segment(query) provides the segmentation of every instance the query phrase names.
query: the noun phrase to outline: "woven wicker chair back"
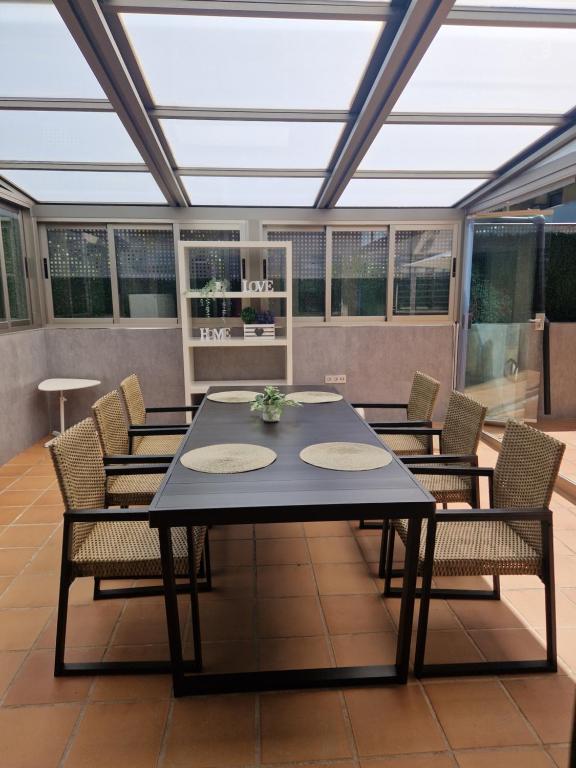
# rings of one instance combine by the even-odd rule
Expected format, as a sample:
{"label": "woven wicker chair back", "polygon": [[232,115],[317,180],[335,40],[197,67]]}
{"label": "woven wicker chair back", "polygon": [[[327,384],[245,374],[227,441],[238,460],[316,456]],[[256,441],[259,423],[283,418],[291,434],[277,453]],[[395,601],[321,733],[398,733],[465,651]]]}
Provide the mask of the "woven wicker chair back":
{"label": "woven wicker chair back", "polygon": [[132,374],[121,382],[120,386],[131,425],[143,425],[146,421],[146,417],[145,404],[139,380],[137,374]]}
{"label": "woven wicker chair back", "polygon": [[446,415],[440,439],[440,453],[445,454],[474,455],[476,453],[487,409],[480,403],[461,393],[453,391],[450,396]]}
{"label": "woven wicker chair back", "polygon": [[93,404],[92,409],[105,456],[129,453],[129,446],[128,427],[119,393],[115,390],[102,397]]}
{"label": "woven wicker chair back", "polygon": [[[549,507],[551,497],[565,448],[564,444],[552,437],[527,425],[512,420],[507,423],[494,475],[494,508],[538,508]],[[510,523],[511,527],[541,555],[542,552],[541,527],[539,521],[519,521]]]}
{"label": "woven wicker chair back", "polygon": [[407,407],[407,420],[430,420],[432,415],[439,390],[440,383],[426,374],[416,371],[414,377]]}
{"label": "woven wicker chair back", "polygon": [[[102,508],[105,504],[106,479],[102,457],[102,451],[98,435],[93,419],[87,418],[70,428],[50,442],[48,446],[66,509],[81,509]],[[74,556],[96,523],[74,523],[72,535],[72,551],[69,555]]]}

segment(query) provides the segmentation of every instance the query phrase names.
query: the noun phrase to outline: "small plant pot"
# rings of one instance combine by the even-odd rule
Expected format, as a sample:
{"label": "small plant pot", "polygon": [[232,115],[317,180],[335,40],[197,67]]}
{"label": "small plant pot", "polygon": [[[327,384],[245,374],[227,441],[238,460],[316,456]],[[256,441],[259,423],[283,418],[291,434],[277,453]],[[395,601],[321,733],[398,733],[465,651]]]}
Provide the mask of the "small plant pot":
{"label": "small plant pot", "polygon": [[261,412],[261,417],[264,422],[271,423],[279,422],[282,414],[282,408],[266,406],[265,405]]}
{"label": "small plant pot", "polygon": [[263,340],[275,339],[275,324],[244,324],[244,339],[252,339],[259,338]]}

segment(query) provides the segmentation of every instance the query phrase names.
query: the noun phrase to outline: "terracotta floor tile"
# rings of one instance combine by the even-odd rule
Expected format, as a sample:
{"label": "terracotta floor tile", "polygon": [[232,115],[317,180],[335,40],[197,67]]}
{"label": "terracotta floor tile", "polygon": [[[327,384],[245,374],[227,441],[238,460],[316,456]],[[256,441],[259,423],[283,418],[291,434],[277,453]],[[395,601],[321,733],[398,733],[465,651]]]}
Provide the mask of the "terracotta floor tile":
{"label": "terracotta floor tile", "polygon": [[51,505],[41,506],[33,505],[20,515],[18,522],[20,524],[60,523],[63,517],[64,509],[64,505]]}
{"label": "terracotta floor tile", "polygon": [[5,591],[12,581],[14,577],[8,576],[0,576],[0,595]]}
{"label": "terracotta floor tile", "polygon": [[21,608],[47,606],[56,606],[58,601],[59,577],[55,574],[30,574],[24,573],[14,578],[9,587],[0,598],[0,609],[11,608]]}
{"label": "terracotta floor tile", "polygon": [[62,705],[57,707],[21,707],[0,709],[0,731],[2,735],[2,761],[5,768],[57,768],[72,730],[80,712],[79,705]]}
{"label": "terracotta floor tile", "polygon": [[163,661],[169,659],[169,649],[168,644],[147,644],[144,643],[136,645],[116,646],[107,647],[102,658],[106,661]]}
{"label": "terracotta floor tile", "polygon": [[544,749],[485,750],[469,752],[460,752],[456,755],[459,768],[553,768],[554,764]]}
{"label": "terracotta floor tile", "polygon": [[340,536],[349,536],[351,532],[350,524],[346,521],[330,521],[326,522],[310,522],[304,523],[304,530],[306,537],[311,538],[317,537]]}
{"label": "terracotta floor tile", "polygon": [[360,761],[361,768],[455,768],[455,763],[449,753],[435,753],[437,754],[419,755],[406,755],[408,756],[365,760]]}
{"label": "terracotta floor tile", "polygon": [[13,549],[0,549],[0,575],[18,575],[37,553],[37,548],[15,548]]}
{"label": "terracotta floor tile", "polygon": [[36,501],[43,491],[25,490],[12,490],[8,489],[0,493],[0,507],[12,507],[16,506],[25,507]]}
{"label": "terracotta floor tile", "polygon": [[535,738],[514,706],[508,698],[498,682],[488,681],[463,681],[427,685],[426,690],[442,726],[451,745],[454,749],[513,746],[535,744]]}
{"label": "terracotta floor tile", "polygon": [[221,567],[213,570],[213,581],[212,592],[210,596],[231,598],[236,597],[247,599],[253,597],[255,592],[255,575],[253,567],[237,567],[225,568]]}
{"label": "terracotta floor tile", "polygon": [[287,539],[261,539],[256,541],[256,559],[258,566],[273,565],[304,564],[310,562],[309,554],[307,544],[305,538]]}
{"label": "terracotta floor tile", "polygon": [[22,506],[20,507],[8,506],[6,507],[0,507],[0,525],[8,525],[16,520],[22,512],[27,508]]}
{"label": "terracotta floor tile", "polygon": [[379,563],[380,557],[381,537],[358,536],[356,539],[359,546],[362,552],[362,554],[366,562],[375,563]]}
{"label": "terracotta floor tile", "polygon": [[[460,629],[460,624],[455,615],[446,601],[440,600],[431,600],[430,606],[428,626],[429,630],[437,630]],[[397,627],[399,620],[401,600],[397,598],[384,598],[384,603],[390,614]],[[419,615],[419,601],[416,601],[414,616],[414,626],[417,626]]]}
{"label": "terracotta floor tile", "polygon": [[39,550],[34,550],[35,555],[26,569],[26,573],[52,573],[59,574],[60,570],[62,546],[60,542],[51,539]]}
{"label": "terracotta floor tile", "polygon": [[[135,603],[129,600],[125,610],[117,624],[112,640],[113,645],[126,645],[143,643],[150,644],[157,644],[167,642],[166,616],[164,606],[157,604]],[[181,623],[185,622],[185,616],[180,615]]]}
{"label": "terracotta floor tile", "polygon": [[[425,659],[426,663],[434,664],[475,662],[485,660],[465,631],[461,630],[429,630],[427,636]],[[412,646],[412,657],[414,657],[416,638],[414,634]]]}
{"label": "terracotta floor tile", "polygon": [[144,701],[125,703],[92,703],[87,706],[65,762],[66,768],[102,768],[102,766],[122,766],[122,768],[156,768],[168,710],[168,701]]}
{"label": "terracotta floor tile", "polygon": [[259,641],[259,656],[260,662],[259,666],[261,670],[271,670],[324,667],[332,666],[326,637],[320,636],[319,637],[285,638],[264,639]]}
{"label": "terracotta floor tile", "polygon": [[56,475],[53,467],[51,463],[42,463],[29,467],[26,473],[27,477],[33,476],[52,477],[56,480]]}
{"label": "terracotta floor tile", "polygon": [[505,679],[503,683],[534,728],[544,743],[559,743],[571,741],[572,715],[575,697],[575,683],[567,677],[556,675],[551,675],[547,677],[537,677],[522,679]]}
{"label": "terracotta floor tile", "polygon": [[576,628],[567,628],[561,627],[558,631],[558,653],[573,670],[576,670]]}
{"label": "terracotta floor tile", "polygon": [[322,619],[322,613],[317,598],[313,597],[289,597],[285,598],[263,599],[257,602],[257,635],[262,638],[285,637],[318,636],[324,633],[324,625]]}
{"label": "terracotta floor tile", "polygon": [[310,539],[308,543],[311,559],[313,563],[357,563],[364,562],[362,554],[353,536],[345,537],[318,537]]}
{"label": "terracotta floor tile", "polygon": [[384,605],[381,596],[373,594],[365,594],[363,595],[326,595],[321,597],[321,602],[329,633],[334,635],[385,631],[394,630],[394,625]]}
{"label": "terracotta floor tile", "polygon": [[[92,578],[86,577],[76,579],[71,586],[69,592],[69,599],[70,605],[85,604],[93,605],[93,587],[94,583]],[[123,582],[112,582],[108,584],[111,587],[116,584],[119,586],[129,586],[129,583]],[[29,571],[36,562],[35,559],[29,568]],[[59,575],[59,569],[58,567],[57,575]]]}
{"label": "terracotta floor tile", "polygon": [[415,685],[393,688],[348,690],[345,696],[359,755],[363,757],[382,755],[402,754],[408,748],[412,753],[444,751],[446,746],[441,730],[435,721],[420,687]]}
{"label": "terracotta floor tile", "polygon": [[[52,650],[40,650],[31,652],[17,674],[10,687],[4,701],[5,706],[72,702],[85,700],[91,687],[93,678],[83,676],[54,678],[54,654]],[[75,662],[97,660],[85,650],[68,656],[67,660]]]}
{"label": "terracotta floor tile", "polygon": [[[82,606],[69,606],[66,636],[66,648],[93,646],[107,646],[122,609],[122,600],[109,601],[95,602],[90,605]],[[49,623],[38,639],[36,648],[54,648],[55,644],[56,624],[56,612]]]}
{"label": "terracotta floor tile", "polygon": [[259,597],[278,597],[316,595],[316,585],[311,565],[280,565],[278,566],[265,566],[257,568],[257,593]]}
{"label": "terracotta floor tile", "polygon": [[172,691],[172,680],[170,675],[117,675],[113,676],[101,676],[96,678],[90,693],[90,699],[94,701],[109,701],[132,700],[137,701],[149,699],[170,699]]}
{"label": "terracotta floor tile", "polygon": [[572,587],[576,586],[576,554],[567,556],[561,555],[555,555],[555,583],[557,588],[564,587]]}
{"label": "terracotta floor tile", "polygon": [[[237,642],[203,642],[202,647],[204,671],[208,673],[220,673],[256,671],[258,667],[257,660],[257,650],[254,642],[246,640]],[[189,647],[187,651],[187,658],[194,658],[193,648]]]}
{"label": "terracotta floor tile", "polygon": [[255,526],[255,535],[257,539],[280,538],[292,538],[303,537],[304,533],[304,529],[302,523],[268,523],[266,524],[259,524]]}
{"label": "terracotta floor tile", "polygon": [[56,526],[52,524],[30,525],[26,525],[12,524],[0,537],[0,548],[21,547],[38,547],[42,546],[55,530]]}
{"label": "terracotta floor tile", "polygon": [[332,645],[336,659],[337,666],[386,665],[395,663],[396,654],[397,636],[395,632],[381,632],[379,633],[370,633],[346,635],[338,635],[331,638]]}
{"label": "terracotta floor tile", "polygon": [[318,586],[318,590],[321,595],[338,594],[360,594],[372,593],[376,592],[376,587],[368,572],[365,563],[340,563],[338,564],[314,564],[314,570]]}
{"label": "terracotta floor tile", "polygon": [[548,751],[553,760],[555,765],[559,768],[574,768],[570,764],[570,746],[555,746],[549,747]]}
{"label": "terracotta floor tile", "polygon": [[9,651],[7,652],[0,652],[0,698],[3,696],[7,688],[11,682],[23,661],[26,656],[26,651]]}
{"label": "terracotta floor tile", "polygon": [[168,731],[162,768],[234,768],[238,766],[252,765],[256,761],[255,740],[255,717],[256,699],[253,695],[207,697],[175,701],[172,719]]}
{"label": "terracotta floor tile", "polygon": [[475,601],[453,600],[448,602],[451,608],[466,629],[503,629],[523,627],[523,623],[504,601]]}
{"label": "terracotta floor tile", "polygon": [[0,491],[4,490],[10,486],[20,478],[10,477],[6,477],[0,476]]}
{"label": "terracotta floor tile", "polygon": [[30,608],[26,609],[3,610],[0,615],[0,650],[26,650],[30,648],[42,630],[52,612],[52,608]]}
{"label": "terracotta floor tile", "polygon": [[201,595],[200,606],[200,615],[202,638],[206,640],[215,641],[223,640],[238,641],[252,639],[253,635],[253,616],[254,606],[252,600],[226,600],[216,599],[202,600],[203,595]]}
{"label": "terracotta floor tile", "polygon": [[283,763],[299,761],[322,760],[351,757],[352,753],[342,706],[341,696],[338,692],[326,691],[276,693],[262,696],[260,701],[262,757],[263,763]]}
{"label": "terracotta floor tile", "polygon": [[210,541],[210,547],[211,561],[214,568],[222,567],[245,566],[252,566],[254,561],[254,544],[252,540],[226,540],[224,541]]}
{"label": "terracotta floor tile", "polygon": [[63,500],[61,494],[59,490],[49,490],[42,493],[42,495],[34,502],[38,505],[55,505],[62,504]]}
{"label": "terracotta floor tile", "polygon": [[209,531],[210,538],[210,542],[215,541],[238,539],[245,539],[252,540],[254,537],[253,525],[226,525],[224,526],[215,526]]}
{"label": "terracotta floor tile", "polygon": [[26,475],[15,480],[9,490],[26,491],[44,491],[49,489],[56,482],[55,478],[38,476],[28,476]]}
{"label": "terracotta floor tile", "polygon": [[485,630],[470,630],[469,634],[479,647],[486,659],[490,661],[511,660],[535,660],[545,658],[546,654],[544,642],[536,636],[527,628],[519,629]]}
{"label": "terracotta floor tile", "polygon": [[[544,589],[537,590],[515,590],[504,593],[505,600],[510,602],[522,615],[526,623],[536,627],[545,627]],[[558,626],[576,626],[576,603],[571,600],[571,589],[556,589],[556,617]],[[576,588],[573,593],[576,595]]]}

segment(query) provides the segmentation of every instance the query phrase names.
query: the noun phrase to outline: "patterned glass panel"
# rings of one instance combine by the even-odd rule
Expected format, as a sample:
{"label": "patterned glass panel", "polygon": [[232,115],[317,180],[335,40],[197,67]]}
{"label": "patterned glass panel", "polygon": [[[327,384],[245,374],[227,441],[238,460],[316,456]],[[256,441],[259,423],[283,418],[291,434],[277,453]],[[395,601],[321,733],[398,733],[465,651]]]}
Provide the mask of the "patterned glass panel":
{"label": "patterned glass panel", "polygon": [[389,237],[387,229],[379,230],[338,231],[332,232],[332,315],[337,317],[354,316],[384,316],[386,312],[386,299]]}
{"label": "patterned glass panel", "polygon": [[546,287],[545,291],[546,309],[546,315],[551,322],[576,322],[576,305],[574,299],[576,292],[576,224],[553,224],[545,226],[546,240]]}
{"label": "patterned glass panel", "polygon": [[[212,279],[229,282],[229,291],[239,291],[241,287],[241,254],[240,249],[231,248],[227,249],[198,249],[193,250],[193,256],[189,256],[190,289],[197,290],[201,288]],[[180,229],[180,241],[240,241],[240,231],[229,229],[215,230],[214,229]]]}
{"label": "patterned glass panel", "polygon": [[445,230],[400,230],[396,232],[395,240],[394,287],[394,315],[439,315],[448,314],[449,306],[450,283],[452,266],[452,246],[453,234],[451,229]]}
{"label": "patterned glass panel", "polygon": [[0,259],[0,321],[6,321],[6,312],[4,299],[3,284],[3,267]]}
{"label": "patterned glass panel", "polygon": [[[26,278],[18,218],[10,216],[2,217],[1,222],[2,242],[4,257],[4,268],[6,276],[10,316],[12,321],[29,319],[29,310],[26,286]],[[0,306],[0,315],[4,315]]]}
{"label": "patterned glass panel", "polygon": [[[290,241],[292,245],[293,277],[293,316],[318,316],[323,317],[325,313],[325,251],[326,239],[324,230],[269,230],[266,234],[268,241]],[[268,258],[268,276],[273,279],[278,278],[283,272],[283,268],[279,260],[283,252],[279,251],[270,251]]]}
{"label": "patterned glass panel", "polygon": [[94,227],[78,228],[50,226],[47,230],[48,251],[54,318],[99,318],[112,316],[112,301],[109,257],[107,239],[107,231],[105,227]]}
{"label": "patterned glass panel", "polygon": [[155,318],[162,317],[176,318],[176,279],[174,246],[172,229],[161,230],[142,228],[114,229],[114,237],[121,317]]}

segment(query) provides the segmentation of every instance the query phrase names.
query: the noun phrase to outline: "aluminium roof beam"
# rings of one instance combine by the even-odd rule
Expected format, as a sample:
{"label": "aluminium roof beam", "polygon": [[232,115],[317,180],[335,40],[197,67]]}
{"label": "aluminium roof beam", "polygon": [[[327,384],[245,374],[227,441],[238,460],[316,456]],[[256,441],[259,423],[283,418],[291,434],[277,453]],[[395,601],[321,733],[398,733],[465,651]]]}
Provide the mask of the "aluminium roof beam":
{"label": "aluminium roof beam", "polygon": [[13,110],[24,111],[28,110],[39,111],[61,111],[84,112],[115,112],[111,103],[105,99],[55,99],[0,97],[0,110]]}
{"label": "aluminium roof beam", "polygon": [[96,0],[53,0],[55,5],[117,114],[132,139],[169,204],[184,207],[188,207],[188,198],[173,169],[149,117]]}
{"label": "aluminium roof beam", "polygon": [[331,164],[332,171],[329,178],[323,185],[316,202],[316,207],[329,208],[334,206],[357,169],[381,127],[389,116],[397,100],[445,19],[455,0],[412,0],[405,14],[370,90],[344,144]]}

